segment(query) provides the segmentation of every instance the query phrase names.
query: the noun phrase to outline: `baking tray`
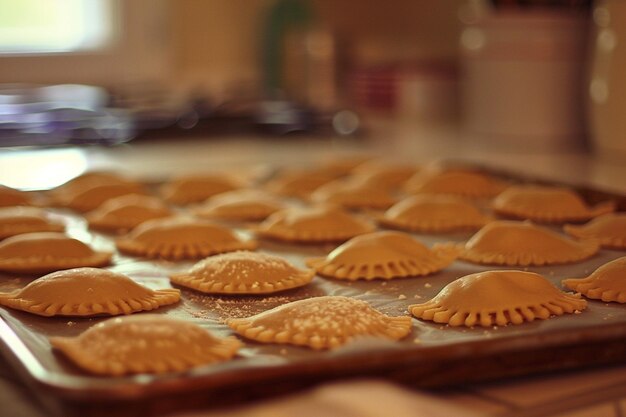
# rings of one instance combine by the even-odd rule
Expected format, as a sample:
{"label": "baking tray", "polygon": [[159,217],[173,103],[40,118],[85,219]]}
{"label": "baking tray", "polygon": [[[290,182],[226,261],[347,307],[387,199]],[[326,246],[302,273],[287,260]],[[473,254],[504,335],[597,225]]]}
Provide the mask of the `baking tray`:
{"label": "baking tray", "polygon": [[[583,313],[517,325],[486,328],[453,328],[414,319],[412,333],[402,341],[396,342],[374,339],[360,339],[336,350],[319,352],[299,347],[256,343],[246,340],[237,358],[230,362],[198,368],[185,373],[152,376],[148,375],[115,378],[91,376],[80,371],[50,348],[48,336],[74,336],[106,318],[46,318],[0,307],[0,345],[5,356],[34,391],[64,415],[99,415],[105,405],[108,414],[131,415],[156,415],[179,409],[210,405],[217,406],[306,387],[324,380],[366,376],[383,377],[420,387],[436,387],[541,372],[626,361],[626,306],[590,300],[588,308]],[[507,268],[478,266],[458,261],[443,271],[432,276],[369,282],[348,282],[317,277],[306,287],[266,296],[211,296],[182,288],[182,301],[177,305],[159,309],[154,313],[190,320],[220,335],[233,334],[222,320],[231,317],[246,317],[287,302],[315,296],[340,295],[363,299],[381,311],[391,315],[406,315],[408,305],[428,300],[444,286],[459,277],[479,271]],[[149,261],[116,254],[111,269],[127,274],[137,281],[152,288],[170,287],[167,274],[188,269],[194,262]],[[543,275],[559,287],[562,279],[587,275],[601,265],[626,254],[618,251],[603,250],[589,260],[572,265],[524,268]],[[68,224],[68,233],[101,250],[114,250],[112,236],[89,231],[83,218],[65,210],[53,211]],[[283,256],[299,267],[304,267],[305,258],[325,255],[335,246],[299,246],[262,241],[259,251]],[[0,274],[0,291],[7,291],[24,286],[34,278]],[[437,242],[465,241],[471,233],[448,235],[414,235],[429,246]],[[622,208],[626,198],[592,189],[579,189],[590,202],[613,198]]]}

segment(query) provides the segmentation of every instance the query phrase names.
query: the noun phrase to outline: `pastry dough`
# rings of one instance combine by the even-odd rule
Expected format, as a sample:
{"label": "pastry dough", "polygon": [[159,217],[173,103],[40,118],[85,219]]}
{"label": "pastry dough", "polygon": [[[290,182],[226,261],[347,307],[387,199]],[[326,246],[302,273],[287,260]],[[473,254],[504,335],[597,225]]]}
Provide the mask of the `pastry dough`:
{"label": "pastry dough", "polygon": [[371,336],[399,340],[408,335],[412,327],[411,318],[406,316],[398,317],[390,317],[379,312],[363,301],[341,296],[326,296],[306,299],[288,303],[248,318],[228,319],[227,324],[243,337],[265,343],[291,344],[301,346],[306,346],[318,350],[338,347],[360,336]]}
{"label": "pastry dough", "polygon": [[176,178],[163,185],[160,190],[161,196],[167,201],[173,204],[180,205],[184,205],[201,202],[215,195],[243,187],[243,184],[232,176],[225,174],[214,173],[216,174],[205,174],[187,175]]}
{"label": "pastry dough", "polygon": [[383,215],[378,218],[378,223],[388,227],[422,233],[443,233],[461,230],[472,230],[479,229],[492,219],[482,214],[479,209],[469,202],[459,197],[444,195],[416,195],[405,198],[387,210]]}
{"label": "pastry dough", "polygon": [[462,249],[459,258],[474,263],[490,265],[525,266],[535,265],[539,266],[544,265],[572,263],[591,257],[599,250],[598,241],[591,240],[578,242],[570,240],[548,229],[539,227],[529,222],[503,221],[497,221],[488,224],[479,231],[464,245],[448,244],[435,245],[435,248],[440,247],[456,246]]}
{"label": "pastry dough", "polygon": [[164,205],[162,201],[156,198],[142,195],[131,194],[118,197],[108,200],[99,207],[85,215],[89,225],[93,229],[111,232],[126,232],[140,224],[148,220],[159,218],[167,217],[173,214],[171,210]]}
{"label": "pastry dough", "polygon": [[108,265],[111,260],[112,254],[108,252],[99,252],[95,251],[85,243],[61,233],[49,232],[32,233],[22,234],[8,238],[0,242],[0,271],[31,274],[52,272],[56,270],[90,266],[95,267]]}
{"label": "pastry dough", "polygon": [[310,194],[316,189],[325,184],[337,178],[337,175],[331,173],[302,169],[304,170],[287,170],[280,173],[265,184],[265,188],[270,192],[275,194],[303,199],[308,199]]}
{"label": "pastry dough", "polygon": [[254,229],[257,234],[263,237],[290,242],[310,243],[333,242],[345,241],[355,236],[373,231],[375,227],[367,222],[351,215],[338,207],[330,206],[319,206],[308,208],[290,208],[276,212]]}
{"label": "pastry dough", "polygon": [[451,326],[463,326],[472,327],[476,325],[487,327],[498,325],[517,324],[538,319],[547,319],[553,315],[558,316],[568,313],[575,313],[584,310],[588,303],[578,295],[563,293],[542,276],[536,273],[511,270],[504,271],[489,271],[476,273],[459,278],[446,286],[432,299],[426,303],[409,306],[409,312],[419,319],[449,324]]}
{"label": "pastry dough", "polygon": [[2,239],[19,234],[35,232],[62,232],[65,228],[64,224],[51,220],[46,212],[38,208],[19,206],[17,207],[0,207],[0,239]]}
{"label": "pastry dough", "polygon": [[182,372],[201,366],[229,360],[235,356],[241,345],[239,341],[232,337],[226,338],[218,338],[200,326],[186,321],[169,318],[159,315],[146,314],[108,319],[95,325],[77,337],[50,337],[50,344],[61,352],[76,365],[87,372],[98,375],[120,376],[127,374]]}
{"label": "pastry dough", "polygon": [[169,277],[173,283],[188,287],[206,293],[229,294],[258,294],[273,293],[303,286],[310,283],[316,273],[312,270],[299,270],[284,259],[278,256],[244,251],[238,251],[209,257],[197,263],[186,273],[173,274]]}
{"label": "pastry dough", "polygon": [[10,293],[0,294],[0,305],[43,316],[87,316],[129,314],[155,309],[165,305],[174,304],[180,300],[180,291],[172,288],[152,290],[137,283],[125,275],[102,269],[85,267],[58,271],[44,276],[33,281],[23,288]]}
{"label": "pastry dough", "polygon": [[218,253],[249,249],[255,249],[258,244],[254,241],[242,241],[230,230],[207,221],[184,218],[166,218],[150,220],[139,225],[124,237],[119,238],[116,242],[117,248],[122,252],[137,256],[144,256],[150,258],[162,258],[172,260],[192,259],[203,258]]}
{"label": "pastry dough", "polygon": [[216,195],[210,198],[202,205],[192,210],[197,216],[212,219],[218,219],[234,221],[258,221],[266,218],[273,213],[286,207],[284,203],[277,198],[267,193],[260,190],[250,189],[243,189],[226,192]]}
{"label": "pastry dough", "polygon": [[352,174],[368,184],[388,189],[391,188],[398,188],[418,171],[417,167],[411,165],[407,165],[380,160],[370,160],[356,167],[352,172]]}
{"label": "pastry dough", "polygon": [[454,248],[431,250],[406,233],[390,231],[382,231],[357,236],[335,249],[325,258],[317,258],[308,260],[307,265],[314,268],[321,275],[335,278],[351,280],[363,279],[370,280],[377,278],[388,279],[402,277],[427,275],[441,270],[451,264],[457,256],[458,250]]}
{"label": "pastry dough", "polygon": [[578,292],[591,299],[599,299],[605,302],[611,302],[626,303],[626,257],[622,257],[601,266],[588,277],[579,279],[566,279],[561,282],[565,287]]}
{"label": "pastry dough", "polygon": [[361,209],[365,208],[376,209],[385,209],[394,204],[396,200],[384,188],[359,180],[334,180],[317,188],[310,196],[311,201],[318,204],[329,203],[333,203],[348,209]]}
{"label": "pastry dough", "polygon": [[519,185],[509,187],[495,198],[493,202],[493,208],[496,213],[506,216],[548,223],[562,223],[568,221],[583,221],[615,210],[614,202],[606,202],[590,208],[574,191],[566,188],[531,185]]}
{"label": "pastry dough", "polygon": [[418,172],[405,183],[405,188],[407,192],[417,194],[441,194],[456,195],[471,198],[489,198],[495,196],[504,190],[505,185],[499,181],[486,174],[474,171],[463,169],[431,169]]}
{"label": "pastry dough", "polygon": [[0,185],[0,207],[19,206],[26,206],[33,205],[34,201],[30,193],[11,188],[6,186]]}
{"label": "pastry dough", "polygon": [[598,239],[602,247],[621,250],[626,250],[626,213],[611,213],[600,216],[581,226],[573,225],[564,225],[564,231],[571,236],[581,239]]}

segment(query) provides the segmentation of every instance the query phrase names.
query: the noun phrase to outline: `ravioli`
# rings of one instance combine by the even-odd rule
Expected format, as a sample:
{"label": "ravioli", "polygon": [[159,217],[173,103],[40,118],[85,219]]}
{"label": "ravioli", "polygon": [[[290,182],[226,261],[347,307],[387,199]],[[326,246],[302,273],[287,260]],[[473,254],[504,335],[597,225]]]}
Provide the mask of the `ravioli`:
{"label": "ravioli", "polygon": [[91,211],[85,215],[90,228],[107,232],[113,232],[117,233],[126,232],[132,229],[138,225],[148,220],[172,216],[173,212],[158,198],[141,195],[131,194],[110,199],[105,202],[95,210]]}
{"label": "ravioli", "polygon": [[600,216],[583,225],[564,225],[564,231],[569,235],[579,239],[595,239],[599,240],[602,247],[620,250],[626,250],[626,213],[608,213]]}
{"label": "ravioli", "polygon": [[410,333],[412,326],[410,316],[390,317],[381,313],[363,301],[341,296],[323,296],[291,302],[248,318],[227,319],[227,324],[243,337],[264,343],[290,344],[300,346],[306,346],[316,350],[336,348],[349,342],[358,337],[369,336],[398,340],[404,338]]}
{"label": "ravioli", "polygon": [[145,194],[142,186],[131,183],[127,184],[121,183],[119,184],[104,184],[94,185],[90,187],[70,192],[66,192],[55,194],[52,199],[52,204],[56,206],[65,207],[83,213],[96,209],[107,200],[129,194]]}
{"label": "ravioli", "polygon": [[385,209],[393,205],[396,201],[388,191],[381,187],[376,186],[360,180],[335,180],[321,186],[311,193],[310,200],[314,203],[319,204],[330,203],[338,205],[348,209]]}
{"label": "ravioli", "polygon": [[215,195],[237,189],[241,188],[245,185],[233,176],[226,174],[215,173],[213,174],[203,174],[185,175],[171,180],[164,184],[160,189],[161,196],[167,201],[173,204],[180,205],[187,205],[193,203],[199,203]]}
{"label": "ravioli", "polygon": [[302,169],[298,170],[286,170],[281,172],[275,177],[269,180],[264,186],[265,190],[279,195],[304,199],[308,199],[310,194],[319,187],[337,178],[334,173],[315,171],[313,170]]}
{"label": "ravioli", "polygon": [[252,189],[242,189],[227,192],[216,195],[210,198],[203,204],[193,209],[193,213],[200,217],[212,219],[217,219],[233,221],[259,221],[264,219],[275,212],[287,207],[282,201],[270,194],[260,190]]}
{"label": "ravioli", "polygon": [[169,277],[173,283],[194,289],[205,293],[228,294],[264,294],[287,290],[303,286],[310,283],[316,273],[312,270],[300,270],[296,268],[283,258],[273,255],[242,251],[238,251],[209,257],[197,263],[186,273],[173,274]]}
{"label": "ravioli", "polygon": [[339,279],[354,280],[361,279],[370,280],[378,278],[385,279],[413,276],[421,276],[431,274],[441,270],[451,264],[456,258],[458,250],[454,248],[431,250],[410,235],[401,232],[387,231],[382,231],[361,235],[353,238],[335,249],[325,258],[317,258],[308,260],[307,265],[314,268],[321,275]]}
{"label": "ravioli", "polygon": [[139,225],[127,235],[116,240],[116,245],[119,251],[132,255],[172,260],[197,259],[219,253],[248,249],[255,249],[258,244],[254,241],[244,241],[240,239],[230,230],[207,221],[181,217],[150,220]]}
{"label": "ravioli", "polygon": [[8,238],[0,242],[0,271],[30,274],[51,272],[56,270],[80,267],[96,267],[108,265],[111,261],[112,253],[95,251],[91,247],[77,239],[71,238],[63,233],[47,232],[21,234]]}
{"label": "ravioli", "polygon": [[496,221],[486,225],[480,230],[464,245],[450,244],[435,245],[435,248],[455,246],[461,248],[460,259],[475,263],[490,265],[525,266],[536,265],[534,266],[573,263],[586,259],[596,254],[599,249],[599,242],[591,240],[576,242],[546,228],[539,227],[529,222],[503,221]]}
{"label": "ravioli", "polygon": [[29,206],[34,204],[34,199],[31,193],[26,192],[9,187],[0,185],[0,207],[19,206]]}
{"label": "ravioli", "polygon": [[95,186],[106,185],[132,185],[140,187],[140,183],[111,171],[90,171],[74,178],[50,191],[54,194],[65,193],[69,193],[73,194],[77,192],[82,192]]}
{"label": "ravioli", "polygon": [[378,222],[384,226],[404,230],[421,233],[443,233],[464,230],[472,230],[479,229],[492,219],[488,216],[484,215],[478,208],[468,201],[459,197],[444,195],[415,195],[407,197],[388,209],[383,215],[378,218]]}
{"label": "ravioli", "polygon": [[562,284],[567,288],[580,293],[586,297],[592,299],[598,299],[607,302],[611,302],[626,303],[626,257],[622,257],[603,265],[586,278],[575,279],[575,278],[562,280]]}
{"label": "ravioli", "polygon": [[347,240],[355,236],[373,231],[375,227],[364,220],[354,216],[335,206],[318,206],[307,208],[290,208],[274,213],[258,226],[253,229],[259,236],[272,239],[289,242],[309,243],[338,242]]}
{"label": "ravioli", "polygon": [[417,173],[406,182],[404,187],[407,192],[414,194],[439,194],[456,195],[471,198],[487,198],[494,197],[505,189],[505,185],[500,181],[488,175],[475,171],[463,169],[428,169]]}
{"label": "ravioli", "polygon": [[49,339],[51,346],[60,351],[74,364],[86,372],[97,375],[118,376],[130,374],[182,372],[201,366],[227,361],[234,357],[242,344],[234,338],[219,338],[198,325],[182,320],[169,318],[159,315],[146,314],[142,315],[113,318],[95,325],[77,337],[53,337]]}
{"label": "ravioli", "polygon": [[456,326],[472,327],[477,325],[485,327],[520,324],[538,319],[544,319],[569,313],[578,313],[586,308],[587,302],[578,295],[563,293],[542,276],[536,273],[511,270],[504,271],[489,271],[476,273],[462,277],[445,286],[435,297],[428,302],[409,306],[409,312],[419,319]]}
{"label": "ravioli", "polygon": [[509,187],[495,198],[492,206],[496,213],[506,216],[546,223],[563,223],[569,221],[583,221],[615,210],[614,202],[605,202],[592,207],[588,206],[577,193],[567,188],[530,185],[518,185]]}
{"label": "ravioli", "polygon": [[65,229],[65,225],[50,218],[49,214],[45,211],[38,208],[30,207],[19,206],[15,207],[0,207],[0,240],[8,237],[25,233],[38,232],[61,232]]}
{"label": "ravioli", "polygon": [[418,168],[414,166],[401,163],[374,159],[363,163],[355,168],[352,172],[352,174],[368,184],[378,186],[382,188],[389,189],[398,188],[410,178],[418,172]]}
{"label": "ravioli", "polygon": [[172,288],[156,290],[152,290],[137,283],[127,276],[103,269],[84,267],[53,272],[33,281],[23,288],[9,293],[0,294],[0,305],[43,316],[87,316],[129,314],[156,309],[162,306],[177,303],[180,299],[180,291]]}

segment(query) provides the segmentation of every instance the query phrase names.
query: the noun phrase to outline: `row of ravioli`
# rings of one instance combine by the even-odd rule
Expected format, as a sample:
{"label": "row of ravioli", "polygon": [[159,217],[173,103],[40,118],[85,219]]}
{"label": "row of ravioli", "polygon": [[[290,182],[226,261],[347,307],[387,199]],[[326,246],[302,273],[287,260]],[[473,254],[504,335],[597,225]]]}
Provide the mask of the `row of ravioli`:
{"label": "row of ravioli", "polygon": [[[300,207],[283,212],[254,229],[259,236],[296,243],[305,242],[348,241],[323,259],[310,259],[309,264],[320,275],[343,279],[374,279],[426,275],[444,268],[458,256],[472,262],[512,266],[555,264],[574,262],[592,256],[598,249],[598,241],[570,241],[552,231],[528,223],[499,221],[489,223],[464,245],[441,245],[430,250],[409,235],[398,232],[375,232],[372,225],[336,207]],[[514,323],[584,310],[585,304],[581,298],[561,293],[543,278],[520,271],[508,271],[506,279],[494,272],[475,274],[477,278],[461,278],[478,283],[469,286],[459,283],[446,287],[432,301],[409,308],[416,317],[454,325],[487,325]],[[359,333],[398,339],[407,335],[411,327],[410,318],[388,318],[362,302],[344,297],[318,297],[313,299],[292,303],[262,314],[262,318],[253,317],[232,322],[232,327],[244,337],[263,342],[289,343],[319,348],[339,346]],[[254,248],[255,242],[241,240],[225,228],[195,220],[152,220],[117,241],[119,251],[140,256],[175,259],[204,257],[215,253]],[[308,283],[314,274],[305,270],[278,285],[261,279],[259,270],[285,261],[250,252],[235,252],[214,256],[202,261],[186,274],[170,277],[175,284],[188,286],[200,291],[236,293],[237,289],[259,293],[291,288]],[[528,286],[529,293],[537,292],[536,285],[549,285],[540,291],[548,300],[533,300],[535,305],[501,308],[481,307],[483,312],[463,306],[463,302],[475,298],[470,295],[458,296],[463,289],[481,286],[490,281],[512,281],[511,295]],[[107,371],[95,370],[104,361],[85,358],[85,352],[91,351],[81,343],[93,336],[90,329],[81,341],[55,340],[52,344],[63,350],[79,364],[91,363],[91,372],[112,374],[170,370],[180,370],[185,358],[168,358],[147,365],[138,359],[125,367],[115,360]],[[155,299],[138,297],[129,300],[92,302],[95,314],[118,314],[157,308],[160,304]],[[14,296],[14,305],[31,307],[46,315],[58,308],[69,315],[79,315],[78,310],[87,304],[59,307]],[[88,282],[85,276],[111,275],[109,271],[91,269],[86,271],[65,271],[51,274],[57,278],[33,281],[40,287],[46,282],[62,282],[57,277],[77,273],[84,284]],[[240,265],[245,260],[253,264],[245,268],[246,273],[232,271],[218,282],[207,280],[206,269],[229,270],[224,264]],[[613,301],[624,302],[622,293],[612,290],[592,288],[590,298],[614,297]],[[204,251],[197,225],[203,225],[210,247]],[[142,333],[147,328],[162,325],[137,326],[132,319],[127,326]],[[93,332],[115,325],[126,325],[126,320],[94,327]],[[231,352],[236,343],[229,342],[216,349]],[[176,290],[169,290],[160,300],[174,300]],[[457,301],[441,302],[447,293],[457,294]],[[60,236],[47,254],[63,247]],[[236,282],[243,277],[253,277],[250,283]],[[594,211],[589,217],[602,214],[606,209]],[[371,312],[356,314],[362,306]],[[500,295],[496,298],[500,302],[508,297]],[[64,269],[69,265],[57,266],[51,269]],[[105,283],[91,286],[106,288]],[[286,317],[293,318],[294,322],[287,323]],[[222,266],[210,268],[216,262]],[[68,252],[80,253],[76,248]],[[458,212],[453,218],[461,217]]]}

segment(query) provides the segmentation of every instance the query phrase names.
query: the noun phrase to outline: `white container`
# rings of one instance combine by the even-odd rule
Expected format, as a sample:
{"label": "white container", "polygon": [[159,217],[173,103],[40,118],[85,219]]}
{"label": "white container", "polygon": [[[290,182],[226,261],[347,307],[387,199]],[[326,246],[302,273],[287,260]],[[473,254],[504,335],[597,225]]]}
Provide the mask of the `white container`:
{"label": "white container", "polygon": [[605,0],[598,3],[594,11],[595,35],[592,71],[588,87],[590,118],[590,130],[593,148],[599,153],[613,157],[626,158],[626,0]]}
{"label": "white container", "polygon": [[588,22],[586,16],[578,14],[555,13],[548,11],[504,11],[490,15],[465,28],[461,37],[462,62],[461,89],[461,115],[464,126],[477,142],[515,150],[556,150],[581,148],[585,134],[584,111],[584,67],[586,51]]}

